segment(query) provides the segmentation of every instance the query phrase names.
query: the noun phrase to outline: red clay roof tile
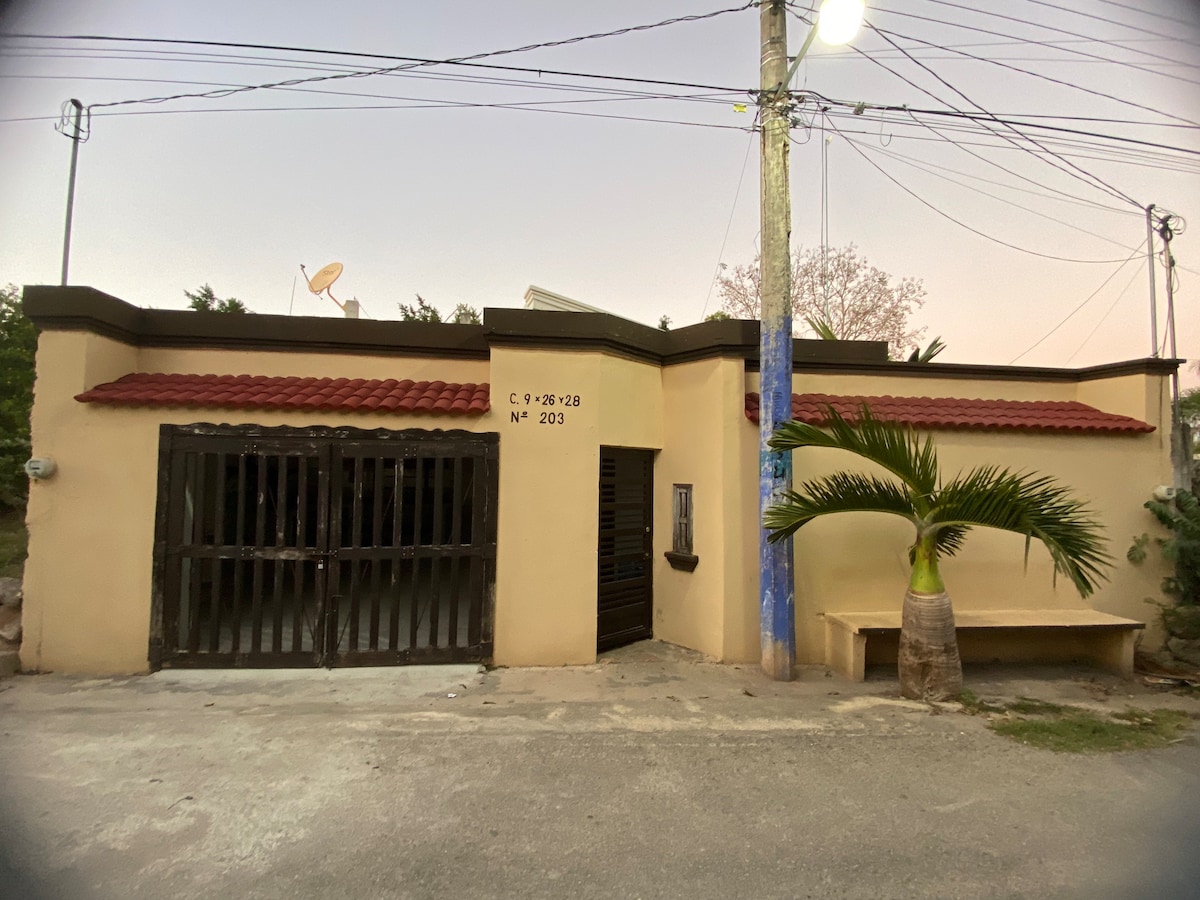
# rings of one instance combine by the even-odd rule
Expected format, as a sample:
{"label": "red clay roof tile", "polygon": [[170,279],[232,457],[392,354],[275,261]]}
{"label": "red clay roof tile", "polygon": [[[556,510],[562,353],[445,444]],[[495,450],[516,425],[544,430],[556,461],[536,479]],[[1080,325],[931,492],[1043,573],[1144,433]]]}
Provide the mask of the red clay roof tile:
{"label": "red clay roof tile", "polygon": [[[792,418],[818,427],[826,423],[826,407],[831,406],[851,422],[865,403],[877,418],[925,429],[971,429],[1133,434],[1153,432],[1155,427],[1138,419],[1105,412],[1076,401],[1028,401],[949,398],[872,396],[842,396],[822,394],[792,394]],[[745,399],[745,416],[755,423],[759,422],[759,394],[747,393]]]}
{"label": "red clay roof tile", "polygon": [[442,381],[429,381],[329,378],[133,373],[115,381],[99,385],[74,397],[80,402],[118,405],[179,406],[311,411],[414,412],[454,415],[481,415],[490,409],[488,383],[449,383]]}

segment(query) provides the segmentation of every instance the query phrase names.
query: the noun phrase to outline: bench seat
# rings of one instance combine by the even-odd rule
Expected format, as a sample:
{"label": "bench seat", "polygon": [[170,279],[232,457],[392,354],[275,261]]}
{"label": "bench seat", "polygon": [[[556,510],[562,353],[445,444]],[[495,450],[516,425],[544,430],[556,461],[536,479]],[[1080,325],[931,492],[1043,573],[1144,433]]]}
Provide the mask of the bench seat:
{"label": "bench seat", "polygon": [[[1135,635],[1146,623],[1088,609],[1008,609],[1000,610],[954,610],[961,657],[966,662],[1061,662],[1085,659],[1125,678],[1132,677]],[[852,681],[865,681],[865,665],[895,661],[902,614],[898,611],[825,613],[825,664]]]}

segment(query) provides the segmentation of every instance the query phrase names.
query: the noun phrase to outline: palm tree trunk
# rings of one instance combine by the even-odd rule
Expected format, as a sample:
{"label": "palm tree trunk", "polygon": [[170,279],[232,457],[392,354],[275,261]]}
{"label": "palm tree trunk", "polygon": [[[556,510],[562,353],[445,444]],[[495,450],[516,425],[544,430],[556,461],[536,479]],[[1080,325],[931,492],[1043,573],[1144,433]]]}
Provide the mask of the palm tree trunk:
{"label": "palm tree trunk", "polygon": [[924,700],[943,700],[957,697],[962,692],[962,671],[952,605],[938,571],[936,547],[933,537],[922,537],[918,542],[911,580],[903,604],[898,660],[898,670],[902,696],[906,698]]}

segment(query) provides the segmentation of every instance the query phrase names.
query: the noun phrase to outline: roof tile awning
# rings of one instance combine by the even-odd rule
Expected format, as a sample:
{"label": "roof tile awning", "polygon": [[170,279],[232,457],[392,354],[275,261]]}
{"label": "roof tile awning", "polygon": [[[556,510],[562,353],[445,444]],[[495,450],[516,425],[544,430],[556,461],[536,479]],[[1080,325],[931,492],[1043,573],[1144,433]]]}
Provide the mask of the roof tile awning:
{"label": "roof tile awning", "polygon": [[[826,408],[831,406],[850,422],[865,403],[876,418],[924,429],[969,429],[1126,434],[1153,433],[1155,426],[1134,418],[1105,412],[1077,401],[1028,401],[917,397],[870,396],[844,396],[820,394],[792,394],[792,419],[816,426],[826,425]],[[745,415],[752,422],[759,423],[759,393],[747,393],[745,399]]]}
{"label": "roof tile awning", "polygon": [[490,409],[489,384],[428,381],[332,378],[133,373],[112,382],[99,385],[74,397],[79,402],[129,406],[211,407],[280,410],[397,413],[422,413],[456,415],[481,415]]}

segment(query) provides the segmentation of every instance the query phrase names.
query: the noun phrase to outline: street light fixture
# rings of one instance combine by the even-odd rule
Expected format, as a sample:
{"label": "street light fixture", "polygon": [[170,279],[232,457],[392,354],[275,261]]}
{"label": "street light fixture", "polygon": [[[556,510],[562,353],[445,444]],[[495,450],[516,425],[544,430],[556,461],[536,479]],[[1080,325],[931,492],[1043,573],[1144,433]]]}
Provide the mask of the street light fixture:
{"label": "street light fixture", "polygon": [[863,0],[825,0],[817,20],[790,68],[788,64],[784,0],[768,0],[761,5],[760,22],[762,51],[759,102],[761,109],[761,183],[760,432],[759,512],[760,516],[760,634],[763,671],[776,681],[792,681],[795,662],[795,624],[793,543],[790,537],[771,545],[761,524],[766,509],[780,502],[791,487],[791,454],[773,451],[767,444],[779,425],[791,419],[793,358],[792,342],[790,236],[791,224],[788,160],[789,134],[793,102],[786,85],[818,32],[825,43],[844,43],[853,37],[862,18]]}
{"label": "street light fixture", "polygon": [[819,38],[825,43],[834,46],[846,44],[855,37],[861,25],[864,11],[864,3],[860,0],[826,0],[820,7],[817,25]]}

